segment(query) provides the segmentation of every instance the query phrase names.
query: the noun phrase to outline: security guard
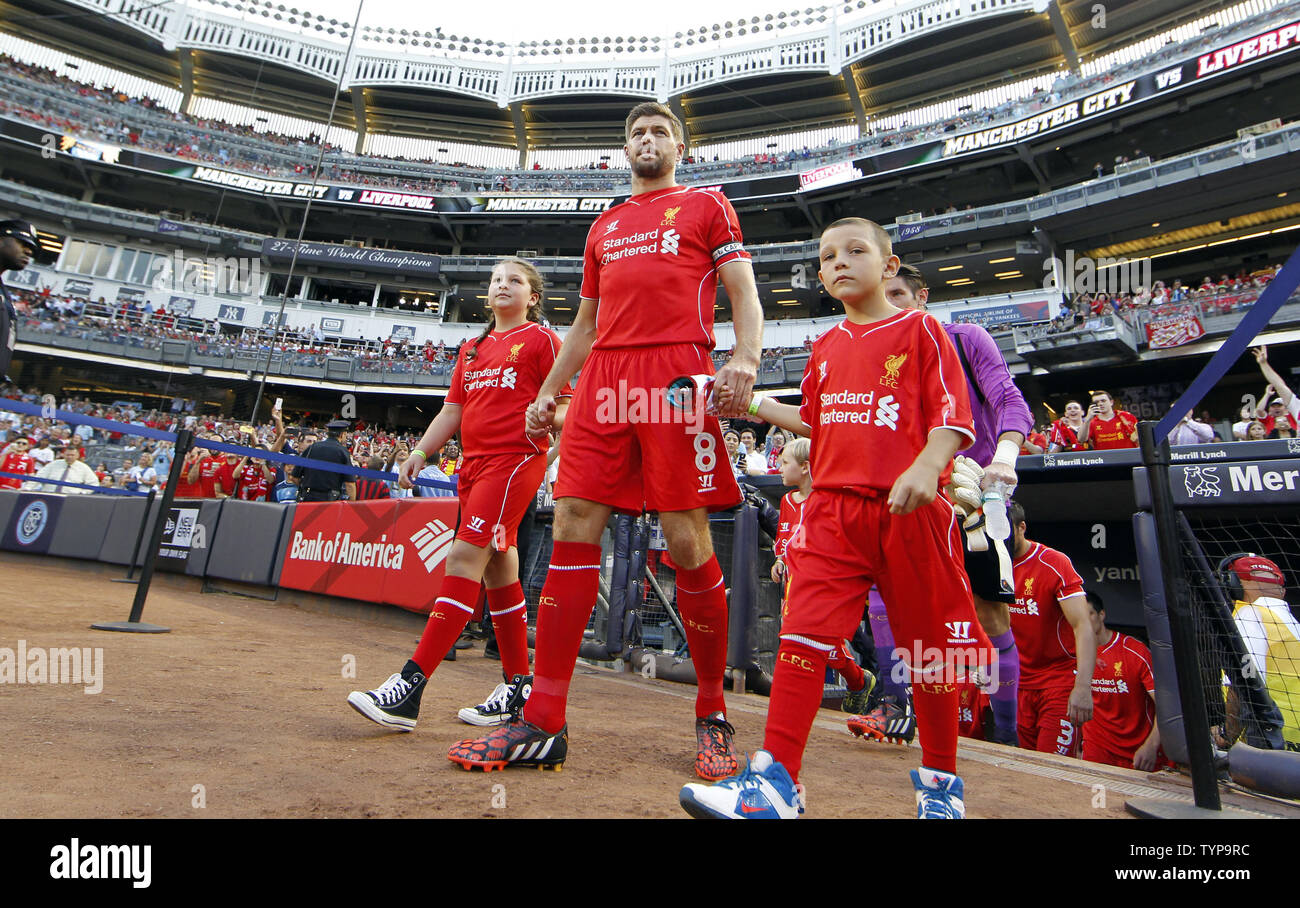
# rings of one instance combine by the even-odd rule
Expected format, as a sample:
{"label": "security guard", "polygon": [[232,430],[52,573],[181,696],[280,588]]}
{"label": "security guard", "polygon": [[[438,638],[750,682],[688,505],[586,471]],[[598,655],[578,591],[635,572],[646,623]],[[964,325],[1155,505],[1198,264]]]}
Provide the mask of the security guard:
{"label": "security guard", "polygon": [[[293,470],[299,485],[298,502],[315,502],[336,501],[341,499],[356,500],[356,478],[347,474],[308,467],[294,466]],[[340,419],[327,423],[327,437],[314,443],[301,454],[305,458],[348,466],[352,466],[352,459],[342,442],[342,435],[349,427],[348,421]]]}
{"label": "security guard", "polygon": [[16,330],[17,312],[2,281],[3,272],[10,270],[24,270],[40,249],[39,243],[30,224],[19,220],[0,221],[0,379],[8,380],[8,371],[16,343]]}

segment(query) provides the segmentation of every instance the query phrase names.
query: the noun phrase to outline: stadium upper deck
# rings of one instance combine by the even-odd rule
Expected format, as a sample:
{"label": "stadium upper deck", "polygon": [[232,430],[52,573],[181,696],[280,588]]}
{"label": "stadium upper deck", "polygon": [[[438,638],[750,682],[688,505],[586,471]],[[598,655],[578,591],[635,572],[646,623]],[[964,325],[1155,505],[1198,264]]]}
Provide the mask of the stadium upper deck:
{"label": "stadium upper deck", "polygon": [[1180,40],[1224,30],[1285,5],[1277,1],[1114,0],[1100,14],[1091,0],[929,0],[891,5],[857,2],[721,23],[699,29],[665,25],[674,35],[633,39],[567,36],[512,45],[434,32],[361,27],[352,59],[345,59],[351,24],[325,21],[268,3],[156,3],[120,13],[114,0],[5,0],[0,9],[5,31],[153,82],[153,94],[170,93],[170,106],[189,112],[196,101],[226,100],[320,124],[327,121],[337,84],[344,92],[329,140],[359,152],[371,137],[409,137],[510,150],[517,166],[530,165],[529,152],[560,148],[611,149],[621,146],[621,122],[630,98],[658,98],[673,104],[687,124],[692,147],[704,149],[727,140],[839,128],[848,140],[891,125],[889,115],[1005,85],[1010,69],[1026,94],[1072,72],[1083,77],[1158,50],[1172,33]]}

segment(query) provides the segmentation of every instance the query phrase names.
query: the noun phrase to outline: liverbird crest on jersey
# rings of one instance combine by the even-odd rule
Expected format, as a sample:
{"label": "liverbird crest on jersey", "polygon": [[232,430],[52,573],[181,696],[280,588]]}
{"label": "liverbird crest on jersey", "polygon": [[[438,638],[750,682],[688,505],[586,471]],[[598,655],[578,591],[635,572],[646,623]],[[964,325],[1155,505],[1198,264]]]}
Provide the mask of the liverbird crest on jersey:
{"label": "liverbird crest on jersey", "polygon": [[682,206],[672,207],[664,210],[662,225],[675,226],[675,218],[680,211]]}
{"label": "liverbird crest on jersey", "polygon": [[904,352],[903,354],[894,354],[887,357],[884,362],[885,372],[880,379],[880,384],[887,387],[894,388],[898,387],[899,374],[902,366],[909,356]]}

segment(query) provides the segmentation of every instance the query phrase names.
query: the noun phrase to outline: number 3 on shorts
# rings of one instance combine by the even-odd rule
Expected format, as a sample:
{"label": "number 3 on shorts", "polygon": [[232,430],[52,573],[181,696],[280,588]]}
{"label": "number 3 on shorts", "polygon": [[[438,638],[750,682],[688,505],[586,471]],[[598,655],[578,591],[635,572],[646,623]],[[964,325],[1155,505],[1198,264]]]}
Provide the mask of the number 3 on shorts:
{"label": "number 3 on shorts", "polygon": [[716,465],[715,440],[713,436],[705,431],[694,435],[695,467],[698,473],[711,473]]}

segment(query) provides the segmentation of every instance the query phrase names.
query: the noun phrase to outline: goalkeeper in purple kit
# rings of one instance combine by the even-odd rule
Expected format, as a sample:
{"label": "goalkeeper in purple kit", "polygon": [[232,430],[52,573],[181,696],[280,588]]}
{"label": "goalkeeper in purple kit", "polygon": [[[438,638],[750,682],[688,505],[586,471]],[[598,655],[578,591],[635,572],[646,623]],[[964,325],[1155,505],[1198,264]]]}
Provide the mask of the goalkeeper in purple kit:
{"label": "goalkeeper in purple kit", "polygon": [[[967,510],[965,564],[981,626],[999,652],[996,675],[986,680],[994,719],[993,740],[1017,746],[1017,711],[1019,656],[1011,630],[1008,605],[1014,601],[1011,560],[1003,542],[1009,534],[1004,508],[1017,483],[1015,463],[1026,434],[1032,429],[1032,415],[993,338],[979,325],[944,323],[945,330],[956,349],[966,375],[977,439],[962,454],[974,463],[953,476],[982,472],[979,482],[984,507],[977,510],[973,502],[954,498],[958,508]],[[899,661],[886,614],[886,605],[874,588],[869,597],[869,619],[885,694],[879,706],[869,714],[848,720],[853,733],[896,743],[909,743],[916,731],[905,671],[894,670]],[[901,309],[926,309],[928,287],[919,269],[905,263],[885,286],[887,301]]]}

